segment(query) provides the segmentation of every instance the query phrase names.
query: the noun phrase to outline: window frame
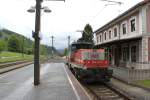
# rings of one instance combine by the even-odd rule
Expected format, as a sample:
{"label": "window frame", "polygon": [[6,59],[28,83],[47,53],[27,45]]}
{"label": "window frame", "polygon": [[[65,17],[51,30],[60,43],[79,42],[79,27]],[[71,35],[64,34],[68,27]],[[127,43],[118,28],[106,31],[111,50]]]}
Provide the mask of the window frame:
{"label": "window frame", "polygon": [[[131,62],[137,62],[137,54],[136,56],[137,52],[137,45],[133,45],[130,47],[131,57],[130,55],[131,59]],[[135,51],[132,52],[132,48],[135,47]]]}
{"label": "window frame", "polygon": [[[118,27],[116,25],[113,29],[114,38],[115,37],[119,36],[118,35]],[[115,34],[115,30],[116,28],[116,32]]]}
{"label": "window frame", "polygon": [[127,62],[125,61],[129,61],[129,47],[127,46],[123,46],[121,52],[122,50],[122,61]]}
{"label": "window frame", "polygon": [[107,38],[107,32],[105,30],[104,35],[104,39],[106,42]]}
{"label": "window frame", "polygon": [[[122,22],[121,27],[122,32],[120,32],[124,35],[128,34],[127,33],[127,27],[128,29],[127,25],[127,21],[123,21],[125,22]],[[123,25],[125,25],[126,29],[125,28],[125,32],[124,34]]]}
{"label": "window frame", "polygon": [[99,35],[95,36],[97,37],[97,43],[99,43]]}
{"label": "window frame", "polygon": [[[137,26],[136,17],[134,16],[132,17],[131,17],[129,21],[130,23],[130,31],[131,33],[136,32]],[[131,21],[134,20],[135,20],[135,30],[133,32],[132,29]]]}
{"label": "window frame", "polygon": [[100,33],[99,38],[101,43],[102,41],[102,37]]}
{"label": "window frame", "polygon": [[110,28],[108,32],[109,38],[110,40],[112,37],[112,30]]}

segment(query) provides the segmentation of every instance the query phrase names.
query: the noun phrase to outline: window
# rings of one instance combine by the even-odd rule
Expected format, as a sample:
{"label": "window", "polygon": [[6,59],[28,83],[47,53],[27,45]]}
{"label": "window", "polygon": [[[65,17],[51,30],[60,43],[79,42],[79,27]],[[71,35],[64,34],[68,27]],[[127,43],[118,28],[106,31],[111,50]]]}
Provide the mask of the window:
{"label": "window", "polygon": [[115,27],[114,30],[114,37],[117,37],[117,27]]}
{"label": "window", "polygon": [[101,36],[100,34],[100,43],[102,41]]}
{"label": "window", "polygon": [[127,31],[126,23],[123,23],[122,26],[122,30],[123,34],[126,34],[127,33],[126,29]]}
{"label": "window", "polygon": [[136,46],[132,46],[131,49],[131,60],[132,62],[136,62],[136,54],[137,50],[136,52]]}
{"label": "window", "polygon": [[105,59],[108,60],[109,60],[109,48],[105,48]]}
{"label": "window", "polygon": [[99,39],[97,35],[97,44],[99,41]]}
{"label": "window", "polygon": [[111,39],[111,29],[109,32],[109,39]]}
{"label": "window", "polygon": [[105,31],[104,35],[105,41],[106,39],[106,33]]}
{"label": "window", "polygon": [[123,61],[128,61],[129,59],[129,53],[128,49],[129,51],[128,47],[123,47],[122,49],[122,53]]}
{"label": "window", "polygon": [[136,31],[135,30],[135,18],[131,20],[130,19],[131,31],[132,32]]}

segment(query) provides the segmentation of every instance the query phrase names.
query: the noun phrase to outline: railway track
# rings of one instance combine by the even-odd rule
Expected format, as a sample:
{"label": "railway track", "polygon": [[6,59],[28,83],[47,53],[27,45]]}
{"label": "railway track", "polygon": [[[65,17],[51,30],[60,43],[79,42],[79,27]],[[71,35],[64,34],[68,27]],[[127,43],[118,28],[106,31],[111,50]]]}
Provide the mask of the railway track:
{"label": "railway track", "polygon": [[25,63],[30,62],[32,61],[15,61],[17,62],[12,62],[0,64],[0,69],[12,66]]}
{"label": "railway track", "polygon": [[[89,84],[83,83],[82,81],[78,80],[88,93],[92,99],[93,100],[133,100],[135,99],[130,96],[124,93],[116,88],[110,83],[105,83],[107,84],[103,83],[97,82]],[[74,73],[70,70],[73,74],[75,77]]]}
{"label": "railway track", "polygon": [[33,63],[32,61],[18,61],[16,62],[12,62],[8,63],[0,64],[0,74],[7,72],[12,70],[17,69],[22,67]]}
{"label": "railway track", "polygon": [[93,95],[92,98],[94,100],[133,100],[131,98],[117,90],[111,87],[107,84],[99,84],[101,83],[97,84],[99,83],[87,84],[82,83],[82,84],[88,92],[89,93]]}

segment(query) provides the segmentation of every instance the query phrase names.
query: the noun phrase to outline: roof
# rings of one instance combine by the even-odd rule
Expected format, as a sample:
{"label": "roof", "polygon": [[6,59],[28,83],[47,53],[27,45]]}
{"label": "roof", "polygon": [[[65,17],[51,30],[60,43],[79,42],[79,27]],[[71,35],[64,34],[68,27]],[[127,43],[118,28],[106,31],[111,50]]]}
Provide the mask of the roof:
{"label": "roof", "polygon": [[72,45],[77,44],[85,44],[92,45],[92,43],[86,42],[73,42]]}
{"label": "roof", "polygon": [[124,16],[128,13],[129,13],[134,10],[150,2],[150,0],[143,0],[143,1],[137,4],[123,13],[117,17],[106,24],[100,28],[95,31],[94,33],[96,33],[103,30],[105,27],[114,22],[120,18]]}

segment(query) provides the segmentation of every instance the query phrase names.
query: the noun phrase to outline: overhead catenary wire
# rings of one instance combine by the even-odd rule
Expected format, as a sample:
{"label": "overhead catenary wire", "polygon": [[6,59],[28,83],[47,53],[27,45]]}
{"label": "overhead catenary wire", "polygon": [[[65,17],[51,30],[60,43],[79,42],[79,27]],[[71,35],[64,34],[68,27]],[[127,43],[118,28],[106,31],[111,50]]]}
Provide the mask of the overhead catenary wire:
{"label": "overhead catenary wire", "polygon": [[103,12],[102,11],[109,5],[104,5],[104,6],[93,18],[89,21],[91,22],[99,15],[101,15],[99,14]]}
{"label": "overhead catenary wire", "polygon": [[101,0],[99,1],[104,1],[113,3],[121,5],[122,4],[124,3],[122,2],[109,0]]}
{"label": "overhead catenary wire", "polygon": [[[101,14],[106,7],[110,5],[122,5],[124,3],[122,2],[109,0],[99,0],[102,1],[106,1],[107,2],[101,10],[89,21],[92,22],[93,22],[94,19]],[[118,12],[120,13],[122,11],[119,10]]]}

